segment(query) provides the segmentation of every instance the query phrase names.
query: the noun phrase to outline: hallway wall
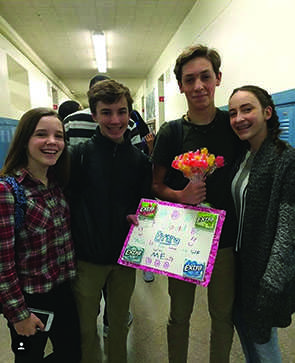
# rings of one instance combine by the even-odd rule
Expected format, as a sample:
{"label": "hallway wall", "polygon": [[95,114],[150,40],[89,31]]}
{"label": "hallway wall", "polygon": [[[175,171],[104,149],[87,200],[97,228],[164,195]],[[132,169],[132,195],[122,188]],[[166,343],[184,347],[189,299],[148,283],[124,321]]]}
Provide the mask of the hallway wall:
{"label": "hallway wall", "polygon": [[145,86],[141,88],[137,95],[136,100],[146,97],[155,89],[155,109],[158,122],[158,107],[157,80],[164,73],[165,87],[165,121],[180,117],[186,110],[185,96],[180,95],[173,71],[176,58],[185,47],[194,44],[203,43],[218,50],[222,58],[222,69],[223,77],[221,86],[216,92],[216,102],[217,106],[225,105],[232,90],[237,86],[250,83],[262,86],[272,93],[293,88],[295,84],[295,75],[292,71],[295,63],[295,47],[293,47],[293,18],[295,11],[295,3],[291,0],[283,0],[279,2],[275,0],[216,0],[212,1],[204,0],[199,0],[195,5],[169,43],[156,64],[149,73],[146,80]]}
{"label": "hallway wall", "polygon": [[[55,75],[40,58],[36,55],[6,21],[0,16],[0,100],[0,116],[18,119],[28,108],[41,106],[53,107],[53,101],[52,89],[56,90],[58,100],[61,102],[71,97],[71,92],[67,88]],[[9,58],[20,67],[18,69],[23,69],[26,74],[28,81],[27,85],[11,80],[9,76]],[[28,101],[22,108],[22,103],[13,101],[14,96],[20,100],[23,96],[24,85],[28,87]],[[29,60],[12,42],[7,39],[8,35],[13,38],[16,45],[30,54],[35,63]],[[17,74],[16,69],[12,73]],[[1,34],[6,34],[6,37]],[[38,68],[35,64],[39,66]]]}
{"label": "hallway wall", "polygon": [[[266,88],[271,92],[276,92],[293,88],[295,83],[292,67],[295,60],[295,50],[293,46],[293,15],[295,11],[295,3],[291,0],[283,0],[279,2],[275,0],[216,0],[212,1],[204,0],[198,0],[195,5],[175,34],[160,57],[143,82],[135,98],[135,109],[142,110],[142,96],[145,101],[145,119],[147,119],[147,109],[146,100],[154,97],[154,117],[159,128],[158,100],[158,79],[163,76],[164,80],[164,108],[165,120],[170,120],[181,116],[186,110],[185,96],[180,95],[173,71],[175,60],[185,46],[201,42],[217,49],[222,57],[222,66],[223,78],[221,87],[217,89],[216,96],[217,106],[226,104],[229,95],[234,87],[248,83],[254,83]],[[32,107],[43,105],[53,106],[51,89],[56,87],[59,103],[71,97],[70,91],[56,77],[44,63],[43,68],[43,73],[4,36],[0,34],[0,96],[3,101],[0,105],[0,116],[17,118],[24,112],[12,106],[8,81],[7,60],[7,54],[28,71],[29,89]],[[8,34],[9,24],[0,17],[0,30],[2,34]],[[14,34],[13,38],[21,43],[20,35]],[[27,47],[24,43],[23,50]],[[13,35],[13,29],[9,30]]]}

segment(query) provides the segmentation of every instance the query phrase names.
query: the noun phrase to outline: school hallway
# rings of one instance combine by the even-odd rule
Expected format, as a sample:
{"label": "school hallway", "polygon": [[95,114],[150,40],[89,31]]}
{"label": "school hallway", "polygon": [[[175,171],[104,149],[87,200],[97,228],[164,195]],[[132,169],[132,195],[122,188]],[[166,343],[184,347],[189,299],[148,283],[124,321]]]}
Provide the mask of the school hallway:
{"label": "school hallway", "polygon": [[[166,325],[169,307],[169,299],[167,291],[167,277],[155,274],[155,279],[152,283],[147,283],[143,280],[142,271],[138,270],[136,286],[131,305],[131,309],[134,317],[128,336],[128,363],[168,363],[167,353],[166,332]],[[189,351],[188,363],[208,363],[208,355],[210,324],[207,308],[207,301],[206,288],[201,287],[197,287],[195,306],[191,322],[190,344]],[[288,329],[279,329],[279,336],[282,353],[283,363],[295,363],[295,324],[293,323]],[[0,321],[0,363],[13,363],[13,356],[10,350],[10,339],[5,320],[1,314]],[[243,356],[237,336],[235,333],[231,356],[231,363],[240,363],[244,362]],[[101,317],[98,318],[98,327],[100,335],[102,336],[102,326]],[[102,338],[102,344],[108,340]],[[50,351],[50,345],[48,345],[48,351]]]}

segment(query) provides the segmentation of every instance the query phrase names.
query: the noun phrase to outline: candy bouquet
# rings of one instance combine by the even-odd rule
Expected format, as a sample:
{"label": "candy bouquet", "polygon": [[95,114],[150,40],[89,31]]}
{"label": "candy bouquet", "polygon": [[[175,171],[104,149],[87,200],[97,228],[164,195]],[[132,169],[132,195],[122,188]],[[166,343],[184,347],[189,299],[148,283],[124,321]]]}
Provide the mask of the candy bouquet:
{"label": "candy bouquet", "polygon": [[213,173],[216,169],[224,166],[224,160],[223,156],[219,156],[215,157],[215,155],[208,152],[207,148],[202,148],[200,151],[199,149],[194,152],[190,151],[175,157],[172,163],[172,167],[183,172],[184,176],[195,182],[202,180],[207,176]]}

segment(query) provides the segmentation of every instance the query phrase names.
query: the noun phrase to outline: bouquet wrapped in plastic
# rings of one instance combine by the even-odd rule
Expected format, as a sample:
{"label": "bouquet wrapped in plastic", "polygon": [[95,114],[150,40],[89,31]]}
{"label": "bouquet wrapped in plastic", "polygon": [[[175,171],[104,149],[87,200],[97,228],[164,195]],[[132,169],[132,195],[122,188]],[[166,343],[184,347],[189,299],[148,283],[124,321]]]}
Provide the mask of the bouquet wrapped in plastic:
{"label": "bouquet wrapped in plastic", "polygon": [[183,172],[184,176],[195,182],[202,180],[207,176],[213,173],[216,169],[224,166],[224,156],[216,156],[208,152],[207,148],[202,148],[201,150],[191,151],[182,154],[175,157],[172,163],[172,167]]}

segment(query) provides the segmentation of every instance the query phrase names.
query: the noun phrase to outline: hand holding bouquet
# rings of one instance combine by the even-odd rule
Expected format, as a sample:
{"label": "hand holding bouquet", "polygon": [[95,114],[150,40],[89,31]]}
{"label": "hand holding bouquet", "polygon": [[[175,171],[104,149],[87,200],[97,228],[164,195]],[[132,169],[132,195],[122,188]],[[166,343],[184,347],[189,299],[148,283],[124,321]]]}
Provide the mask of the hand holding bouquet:
{"label": "hand holding bouquet", "polygon": [[202,148],[201,150],[191,151],[182,154],[175,157],[172,163],[172,167],[183,172],[184,176],[195,182],[202,180],[207,176],[213,173],[216,169],[224,166],[224,160],[223,156],[219,156],[215,157],[215,155],[208,152],[207,148]]}

